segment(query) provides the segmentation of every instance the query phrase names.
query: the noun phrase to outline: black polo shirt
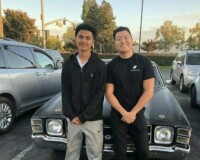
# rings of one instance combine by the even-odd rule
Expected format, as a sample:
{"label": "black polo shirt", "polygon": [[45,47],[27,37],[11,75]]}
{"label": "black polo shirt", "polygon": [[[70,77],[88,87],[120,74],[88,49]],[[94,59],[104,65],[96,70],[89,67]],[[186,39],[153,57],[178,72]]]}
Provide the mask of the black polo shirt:
{"label": "black polo shirt", "polygon": [[153,67],[149,59],[146,57],[134,53],[133,56],[127,59],[123,59],[119,56],[112,60],[107,66],[107,83],[110,83],[114,85],[114,94],[118,100],[121,105],[128,111],[130,111],[136,104],[141,96],[143,92],[143,81],[152,78],[154,78],[154,72]]}

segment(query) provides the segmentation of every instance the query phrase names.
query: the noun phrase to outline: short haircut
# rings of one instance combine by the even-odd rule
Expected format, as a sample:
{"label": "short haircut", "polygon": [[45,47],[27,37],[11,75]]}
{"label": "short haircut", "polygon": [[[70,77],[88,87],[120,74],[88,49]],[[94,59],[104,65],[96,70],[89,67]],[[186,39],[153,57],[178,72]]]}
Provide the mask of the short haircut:
{"label": "short haircut", "polygon": [[97,32],[95,28],[91,25],[87,23],[82,23],[80,24],[76,27],[75,34],[76,37],[77,35],[78,34],[80,30],[86,30],[92,32],[93,38],[96,39],[96,36]]}
{"label": "short haircut", "polygon": [[117,27],[113,32],[113,37],[115,41],[115,37],[117,33],[123,31],[127,31],[130,35],[131,37],[131,33],[128,27],[120,26],[121,27]]}

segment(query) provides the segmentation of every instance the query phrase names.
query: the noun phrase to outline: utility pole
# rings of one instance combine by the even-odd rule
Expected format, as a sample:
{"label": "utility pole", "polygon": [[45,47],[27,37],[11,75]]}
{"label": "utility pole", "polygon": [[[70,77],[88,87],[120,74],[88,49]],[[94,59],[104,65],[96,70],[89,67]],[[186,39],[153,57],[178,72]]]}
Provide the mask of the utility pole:
{"label": "utility pole", "polygon": [[4,37],[3,30],[3,21],[1,9],[2,8],[1,1],[1,0],[0,1],[0,37]]}
{"label": "utility pole", "polygon": [[142,0],[141,13],[140,27],[140,31],[139,40],[139,52],[140,54],[140,50],[141,38],[142,26],[143,16],[143,0]]}
{"label": "utility pole", "polygon": [[44,50],[46,47],[46,42],[45,35],[45,31],[44,18],[44,0],[41,0],[41,14],[42,28],[42,42]]}

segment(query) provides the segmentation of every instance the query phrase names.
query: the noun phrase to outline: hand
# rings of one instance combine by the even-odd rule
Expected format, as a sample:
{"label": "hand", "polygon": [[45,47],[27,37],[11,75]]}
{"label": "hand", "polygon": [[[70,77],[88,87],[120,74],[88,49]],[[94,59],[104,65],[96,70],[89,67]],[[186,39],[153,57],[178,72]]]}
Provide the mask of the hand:
{"label": "hand", "polygon": [[125,114],[123,114],[121,120],[126,123],[129,124],[133,123],[134,122],[136,118],[136,114],[135,114],[131,112],[125,112]]}
{"label": "hand", "polygon": [[77,125],[81,124],[81,123],[78,117],[74,117],[76,118],[73,118],[71,122],[74,124],[78,124]]}

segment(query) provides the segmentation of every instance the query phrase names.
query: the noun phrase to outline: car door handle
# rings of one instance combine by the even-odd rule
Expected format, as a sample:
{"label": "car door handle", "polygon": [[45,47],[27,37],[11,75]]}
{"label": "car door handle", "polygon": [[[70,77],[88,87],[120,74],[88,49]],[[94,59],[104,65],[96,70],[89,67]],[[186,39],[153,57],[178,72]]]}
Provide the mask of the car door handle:
{"label": "car door handle", "polygon": [[42,75],[38,72],[35,73],[36,76],[39,76]]}

